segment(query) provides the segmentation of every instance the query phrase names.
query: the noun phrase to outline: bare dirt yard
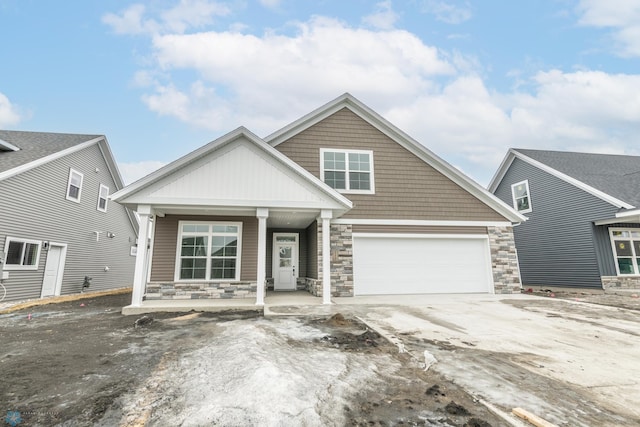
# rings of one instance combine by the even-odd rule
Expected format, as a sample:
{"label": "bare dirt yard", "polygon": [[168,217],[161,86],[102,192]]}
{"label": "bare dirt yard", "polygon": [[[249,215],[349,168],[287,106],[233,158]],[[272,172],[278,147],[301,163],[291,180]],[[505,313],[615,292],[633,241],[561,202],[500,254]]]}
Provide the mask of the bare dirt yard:
{"label": "bare dirt yard", "polygon": [[34,307],[0,316],[0,369],[3,375],[0,390],[0,422],[14,426],[194,426],[209,425],[232,426],[379,426],[412,425],[445,426],[498,426],[507,424],[457,385],[432,368],[427,371],[414,359],[349,315],[265,318],[254,312],[207,314],[154,314],[150,317],[122,316],[119,309],[130,301],[130,295],[124,294]]}

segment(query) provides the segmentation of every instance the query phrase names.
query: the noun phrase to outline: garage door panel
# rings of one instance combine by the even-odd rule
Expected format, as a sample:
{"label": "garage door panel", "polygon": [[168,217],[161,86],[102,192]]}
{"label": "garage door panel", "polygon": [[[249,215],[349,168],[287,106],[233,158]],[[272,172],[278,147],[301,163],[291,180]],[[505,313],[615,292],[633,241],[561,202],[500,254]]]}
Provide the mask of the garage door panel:
{"label": "garage door panel", "polygon": [[393,294],[454,293],[490,292],[490,264],[486,239],[462,238],[455,239],[443,238],[399,237],[368,237],[354,236],[354,294],[359,295]]}

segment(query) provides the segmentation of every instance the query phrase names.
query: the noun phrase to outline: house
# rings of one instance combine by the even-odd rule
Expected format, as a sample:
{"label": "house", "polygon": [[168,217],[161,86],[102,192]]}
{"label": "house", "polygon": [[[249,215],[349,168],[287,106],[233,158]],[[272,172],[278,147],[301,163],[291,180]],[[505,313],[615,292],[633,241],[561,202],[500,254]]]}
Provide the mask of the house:
{"label": "house", "polygon": [[135,264],[134,248],[137,234],[137,222],[133,213],[120,205],[109,201],[110,194],[124,186],[105,136],[0,130],[0,281],[6,289],[5,301],[35,298],[80,292],[84,289],[101,290],[117,287],[130,286]]}
{"label": "house", "polygon": [[512,205],[530,220],[515,228],[515,237],[523,285],[527,287],[553,287],[601,289],[622,288],[640,288],[640,157],[633,156],[519,149],[510,149],[488,188],[503,201]]}
{"label": "house", "polygon": [[329,303],[331,296],[468,292],[497,293],[520,292],[520,286],[512,225],[526,219],[349,94],[345,94],[263,139],[241,127],[194,151],[115,193],[112,199],[139,212],[141,236],[151,227],[152,243],[148,252],[138,250],[132,307],[140,307],[144,299],[254,298],[257,304],[264,304],[265,287],[279,291],[303,289]]}

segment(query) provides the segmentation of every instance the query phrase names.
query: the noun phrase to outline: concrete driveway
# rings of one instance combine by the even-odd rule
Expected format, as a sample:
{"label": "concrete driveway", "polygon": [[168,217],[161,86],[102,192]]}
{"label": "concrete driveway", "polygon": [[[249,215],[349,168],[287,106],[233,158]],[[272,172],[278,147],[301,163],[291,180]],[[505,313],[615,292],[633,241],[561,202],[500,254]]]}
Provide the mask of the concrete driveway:
{"label": "concrete driveway", "polygon": [[337,298],[334,310],[351,311],[372,327],[400,340],[408,351],[420,359],[427,350],[439,361],[432,367],[480,398],[509,412],[516,407],[521,407],[558,425],[577,426],[638,425],[640,418],[640,312],[572,301],[522,295],[426,295],[418,296]]}

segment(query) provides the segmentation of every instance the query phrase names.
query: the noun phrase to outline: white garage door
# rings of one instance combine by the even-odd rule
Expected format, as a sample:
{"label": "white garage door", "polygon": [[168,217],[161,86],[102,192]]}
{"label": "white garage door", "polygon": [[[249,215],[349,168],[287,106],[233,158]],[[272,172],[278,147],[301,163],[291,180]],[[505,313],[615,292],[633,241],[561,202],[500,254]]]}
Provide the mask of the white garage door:
{"label": "white garage door", "polygon": [[445,237],[364,235],[354,234],[353,243],[354,295],[396,294],[455,293],[488,293],[492,289],[491,266],[487,236],[470,237],[466,236],[449,236]]}

